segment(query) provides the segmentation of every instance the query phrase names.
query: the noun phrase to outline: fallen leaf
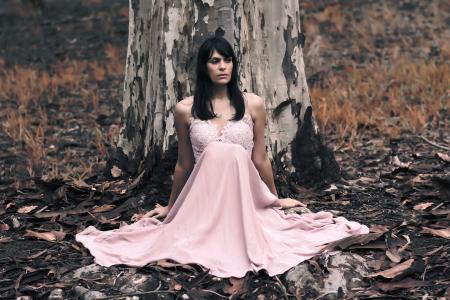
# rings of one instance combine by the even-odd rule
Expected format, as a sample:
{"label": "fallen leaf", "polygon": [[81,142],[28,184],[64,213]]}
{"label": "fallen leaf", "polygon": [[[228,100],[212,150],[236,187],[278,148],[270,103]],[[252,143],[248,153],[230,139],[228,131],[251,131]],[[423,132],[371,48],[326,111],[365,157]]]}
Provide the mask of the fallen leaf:
{"label": "fallen leaf", "polygon": [[24,235],[24,236],[28,236],[53,242],[55,241],[59,241],[63,240],[66,234],[66,233],[62,231],[58,231],[40,232],[30,230],[26,230],[26,232]]}
{"label": "fallen leaf", "polygon": [[20,213],[28,213],[32,211],[33,210],[39,206],[33,205],[29,205],[31,206],[26,206],[19,208],[17,212]]}
{"label": "fallen leaf", "polygon": [[1,226],[0,225],[2,231],[8,231],[10,228],[8,224],[4,223],[2,223]]}
{"label": "fallen leaf", "polygon": [[444,153],[437,152],[436,155],[437,157],[446,162],[450,162],[450,156],[448,154]]}
{"label": "fallen leaf", "polygon": [[28,259],[34,259],[40,256],[46,252],[47,252],[48,249],[44,249],[44,250],[38,252],[34,254],[29,256]]}
{"label": "fallen leaf", "polygon": [[421,233],[427,233],[436,236],[448,239],[450,239],[450,228],[440,229],[435,229],[426,227],[422,227]]}
{"label": "fallen leaf", "polygon": [[103,216],[99,216],[101,217],[98,219],[100,223],[105,224],[117,224],[121,222],[119,221],[115,221],[121,217],[119,216],[118,216],[114,218],[108,219]]}
{"label": "fallen leaf", "polygon": [[338,190],[337,186],[333,184],[331,184],[329,188],[324,190],[326,192],[330,192]]}
{"label": "fallen leaf", "polygon": [[181,290],[183,286],[178,282],[176,280],[172,278],[171,280],[170,287],[171,290],[175,290],[177,291]]}
{"label": "fallen leaf", "polygon": [[80,188],[84,189],[82,188],[88,188],[88,189],[92,188],[92,186],[88,184],[83,180],[79,179],[80,180],[76,180],[71,183],[76,187]]}
{"label": "fallen leaf", "polygon": [[404,289],[409,288],[420,287],[429,286],[431,283],[427,281],[423,281],[415,280],[411,278],[409,278],[401,281],[395,282],[376,282],[375,286],[385,292],[386,292],[398,289]]}
{"label": "fallen leaf", "polygon": [[426,253],[425,252],[425,256],[431,256],[437,253],[443,249],[443,246],[441,246],[437,248]]}
{"label": "fallen leaf", "polygon": [[398,157],[399,156],[394,156],[391,161],[394,166],[404,169],[408,169],[412,163],[413,162],[409,162],[405,163],[400,161]]}
{"label": "fallen leaf", "polygon": [[405,244],[398,249],[398,252],[401,253],[406,249],[407,249],[410,244],[411,244],[411,240],[408,235],[401,235],[405,238],[406,242]]}
{"label": "fallen leaf", "polygon": [[429,212],[433,215],[439,216],[440,215],[450,215],[450,209],[433,209]]}
{"label": "fallen leaf", "polygon": [[111,173],[112,177],[116,178],[122,175],[122,170],[118,167],[115,165],[111,168]]}
{"label": "fallen leaf", "polygon": [[372,277],[381,276],[387,278],[393,278],[399,275],[411,267],[414,262],[414,259],[410,258],[412,259],[410,259],[391,268],[383,271],[367,275],[369,276],[367,277]]}
{"label": "fallen leaf", "polygon": [[373,225],[371,226],[370,227],[370,232],[377,233],[384,233],[388,231],[389,229],[390,228],[386,225]]}
{"label": "fallen leaf", "polygon": [[111,204],[103,204],[105,205],[97,206],[90,212],[95,213],[99,213],[109,211],[116,207],[115,205]]}
{"label": "fallen leaf", "polygon": [[57,211],[37,212],[33,214],[35,217],[40,218],[51,218],[58,217],[63,218],[67,216],[68,215],[80,214],[85,213],[90,211],[88,210],[90,209],[81,207],[82,208],[77,208],[66,210]]}
{"label": "fallen leaf", "polygon": [[12,216],[12,218],[11,218],[13,223],[13,227],[16,228],[20,227],[20,223],[18,219],[14,216]]}
{"label": "fallen leaf", "polygon": [[156,265],[166,268],[171,267],[179,266],[181,264],[177,263],[171,262],[166,259],[161,259],[156,261]]}
{"label": "fallen leaf", "polygon": [[244,278],[240,278],[230,277],[229,279],[230,285],[228,285],[224,288],[223,289],[224,292],[230,295],[241,294],[239,293],[243,290],[244,284]]}
{"label": "fallen leaf", "polygon": [[411,185],[414,186],[418,184],[429,183],[430,183],[430,181],[428,177],[424,177],[427,175],[423,174],[419,174],[411,179]]}
{"label": "fallen leaf", "polygon": [[356,235],[344,238],[340,240],[330,243],[325,247],[328,249],[332,249],[338,247],[341,249],[345,249],[353,245],[364,245],[368,243],[377,239],[385,233],[381,232],[379,233],[372,233]]}
{"label": "fallen leaf", "polygon": [[421,211],[426,209],[434,204],[433,202],[423,202],[425,203],[421,203],[417,204],[413,207],[415,211],[416,210],[420,210]]}
{"label": "fallen leaf", "polygon": [[385,254],[392,262],[399,263],[401,261],[402,257],[398,252],[396,249],[388,249]]}
{"label": "fallen leaf", "polygon": [[383,258],[370,260],[367,261],[367,266],[375,270],[380,270],[382,267],[385,261],[384,256]]}
{"label": "fallen leaf", "polygon": [[186,269],[194,271],[195,269],[191,266],[188,264],[183,264],[175,262],[172,262],[167,259],[162,259],[157,261],[155,262],[157,263],[152,263],[150,264],[155,264],[158,266],[165,268],[177,267],[181,267]]}

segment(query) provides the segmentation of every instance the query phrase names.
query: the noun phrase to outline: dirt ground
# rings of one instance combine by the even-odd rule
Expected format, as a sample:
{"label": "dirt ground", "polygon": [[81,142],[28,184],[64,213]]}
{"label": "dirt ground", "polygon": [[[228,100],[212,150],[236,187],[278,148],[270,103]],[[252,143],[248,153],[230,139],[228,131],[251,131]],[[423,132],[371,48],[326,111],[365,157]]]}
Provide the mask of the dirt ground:
{"label": "dirt ground", "polygon": [[[370,270],[363,287],[351,291],[342,298],[365,299],[450,299],[449,245],[450,233],[450,160],[449,109],[450,5],[445,1],[402,0],[398,1],[302,1],[302,24],[306,38],[304,50],[306,70],[314,108],[327,145],[333,149],[343,173],[343,180],[327,185],[299,185],[285,178],[282,173],[276,174],[277,187],[282,195],[301,199],[313,211],[325,210],[371,226],[371,239],[348,240],[335,246],[340,250],[364,256]],[[122,114],[121,99],[128,33],[128,0],[12,1],[0,2],[0,174],[0,298],[8,299],[26,295],[45,300],[51,291],[61,287],[68,299],[77,298],[74,285],[100,291],[110,296],[125,294],[100,277],[67,281],[64,276],[76,269],[94,262],[89,253],[74,241],[74,235],[89,224],[104,230],[117,228],[121,221],[130,223],[136,215],[152,208],[157,203],[166,204],[171,185],[171,175],[175,163],[173,152],[154,170],[150,178],[130,178],[109,172],[108,160],[116,145]],[[184,294],[194,299],[217,299],[235,294],[236,299],[266,299],[256,296],[263,295],[269,299],[326,299],[323,295],[316,295],[304,290],[293,290],[284,277],[271,278],[263,273],[248,276],[238,295],[231,282],[205,275],[200,267],[160,262],[132,271],[155,276],[161,294],[146,294],[145,299],[176,299]],[[115,266],[105,271],[117,277],[131,268]],[[318,273],[326,271],[319,256],[310,261]],[[400,100],[392,111],[382,105],[392,105],[392,89]],[[339,98],[354,104],[349,108],[342,104],[335,106]],[[380,75],[392,76],[388,82],[380,82]],[[383,73],[390,65],[395,67],[393,73]],[[406,76],[398,73],[404,64]]]}

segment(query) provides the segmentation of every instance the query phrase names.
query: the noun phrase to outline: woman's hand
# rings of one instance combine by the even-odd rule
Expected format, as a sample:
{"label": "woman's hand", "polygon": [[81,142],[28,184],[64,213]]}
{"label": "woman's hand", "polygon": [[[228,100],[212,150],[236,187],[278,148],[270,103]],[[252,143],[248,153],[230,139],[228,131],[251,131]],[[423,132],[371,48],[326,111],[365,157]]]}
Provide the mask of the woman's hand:
{"label": "woman's hand", "polygon": [[291,198],[280,198],[282,199],[278,199],[278,203],[283,207],[281,208],[290,208],[299,206],[306,207],[307,205],[295,199]]}
{"label": "woman's hand", "polygon": [[145,217],[151,217],[162,218],[166,216],[170,210],[168,206],[165,207],[160,205],[161,204],[156,204],[156,206],[154,209],[144,213],[137,213],[132,216],[131,219],[132,222],[136,222],[140,220]]}
{"label": "woman's hand", "polygon": [[150,217],[161,218],[165,217],[168,213],[170,210],[169,206],[161,206],[160,204],[156,204],[156,207],[152,210],[146,213],[146,216]]}

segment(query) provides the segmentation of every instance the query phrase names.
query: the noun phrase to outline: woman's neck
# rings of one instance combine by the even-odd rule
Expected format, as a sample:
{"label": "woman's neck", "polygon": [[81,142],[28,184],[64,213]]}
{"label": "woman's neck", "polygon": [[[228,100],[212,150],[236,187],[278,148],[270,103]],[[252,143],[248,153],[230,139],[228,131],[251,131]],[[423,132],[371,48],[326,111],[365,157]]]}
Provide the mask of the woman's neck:
{"label": "woman's neck", "polygon": [[223,101],[229,101],[229,98],[227,85],[222,85],[218,86],[214,86],[213,89],[213,99],[210,99],[215,102],[216,101],[222,102]]}

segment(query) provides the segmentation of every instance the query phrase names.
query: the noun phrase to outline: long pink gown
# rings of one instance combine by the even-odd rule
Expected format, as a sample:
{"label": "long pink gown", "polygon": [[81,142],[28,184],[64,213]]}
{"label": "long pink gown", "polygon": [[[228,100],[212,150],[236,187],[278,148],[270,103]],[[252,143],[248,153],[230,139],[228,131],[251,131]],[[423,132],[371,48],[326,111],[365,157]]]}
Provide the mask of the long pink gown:
{"label": "long pink gown", "polygon": [[253,146],[253,123],[250,115],[246,114],[240,121],[228,121],[220,132],[214,123],[191,118],[190,137],[196,162],[193,170],[169,213],[162,222],[155,218],[146,216],[134,223],[110,231],[100,231],[91,225],[75,236],[76,240],[82,243],[95,258],[96,263],[105,266],[124,264],[131,266],[142,266],[161,259],[171,259],[183,264],[197,263],[209,269],[210,274],[220,277],[243,277],[249,271],[256,272],[264,268],[270,276],[283,273],[303,261],[320,253],[325,244],[348,236],[368,233],[369,229],[365,226],[325,212],[302,214],[286,214],[261,178],[251,159],[251,153]]}

